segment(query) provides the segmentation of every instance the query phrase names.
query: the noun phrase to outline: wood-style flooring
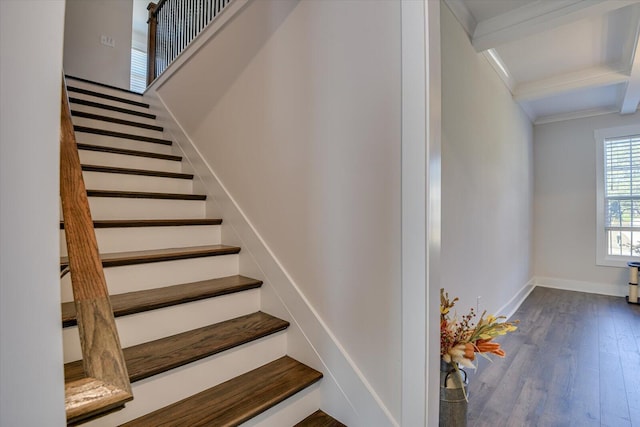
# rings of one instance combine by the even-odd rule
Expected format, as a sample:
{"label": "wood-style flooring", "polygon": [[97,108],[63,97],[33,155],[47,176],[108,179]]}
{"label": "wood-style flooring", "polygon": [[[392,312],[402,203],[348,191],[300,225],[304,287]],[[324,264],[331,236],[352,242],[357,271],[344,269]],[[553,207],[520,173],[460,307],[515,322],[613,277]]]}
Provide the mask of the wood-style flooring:
{"label": "wood-style flooring", "polygon": [[469,427],[576,426],[640,427],[640,305],[630,305],[622,298],[537,287],[527,298],[512,318],[521,320],[518,331],[500,339],[507,354],[504,359],[496,358],[491,363],[482,359],[477,373],[471,376],[469,388]]}

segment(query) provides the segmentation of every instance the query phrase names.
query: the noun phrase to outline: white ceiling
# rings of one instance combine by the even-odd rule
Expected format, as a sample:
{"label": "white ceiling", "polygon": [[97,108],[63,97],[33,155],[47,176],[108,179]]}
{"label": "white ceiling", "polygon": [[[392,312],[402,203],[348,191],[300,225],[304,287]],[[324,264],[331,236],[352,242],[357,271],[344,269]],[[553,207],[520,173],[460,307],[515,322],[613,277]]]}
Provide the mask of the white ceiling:
{"label": "white ceiling", "polygon": [[467,32],[476,51],[483,53],[534,123],[542,123],[614,112],[629,114],[637,111],[640,100],[640,52],[638,40],[640,33],[640,0],[444,0]]}

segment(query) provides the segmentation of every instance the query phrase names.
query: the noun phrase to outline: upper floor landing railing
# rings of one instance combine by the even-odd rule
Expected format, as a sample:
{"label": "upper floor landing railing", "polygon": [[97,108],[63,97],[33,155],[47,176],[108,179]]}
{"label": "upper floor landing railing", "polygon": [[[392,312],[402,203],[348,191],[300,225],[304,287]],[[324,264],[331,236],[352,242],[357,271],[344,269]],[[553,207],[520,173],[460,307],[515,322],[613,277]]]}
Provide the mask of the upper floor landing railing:
{"label": "upper floor landing railing", "polygon": [[160,0],[157,4],[151,3],[147,7],[149,14],[148,23],[149,27],[148,36],[148,62],[147,85],[160,75],[187,46],[232,0]]}

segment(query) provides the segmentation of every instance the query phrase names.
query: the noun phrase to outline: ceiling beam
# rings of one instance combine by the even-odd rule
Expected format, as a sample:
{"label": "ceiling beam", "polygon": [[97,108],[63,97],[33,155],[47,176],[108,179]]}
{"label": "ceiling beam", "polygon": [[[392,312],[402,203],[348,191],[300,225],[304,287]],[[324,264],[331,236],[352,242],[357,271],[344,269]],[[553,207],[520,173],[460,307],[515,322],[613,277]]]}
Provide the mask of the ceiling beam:
{"label": "ceiling beam", "polygon": [[553,1],[537,1],[483,21],[477,23],[472,39],[473,47],[479,52],[565,24],[592,16],[604,14],[613,10],[640,2],[640,0],[555,0]]}
{"label": "ceiling beam", "polygon": [[[637,20],[638,22],[635,33],[634,48],[632,50],[630,70],[630,76],[623,99],[620,111],[621,114],[631,114],[637,111],[640,100],[640,24],[640,20]],[[635,8],[637,13],[638,9],[639,8]]]}
{"label": "ceiling beam", "polygon": [[513,91],[514,98],[518,101],[529,101],[560,94],[580,89],[600,87],[629,82],[629,77],[621,67],[596,66],[585,70],[563,74],[540,80],[518,84]]}

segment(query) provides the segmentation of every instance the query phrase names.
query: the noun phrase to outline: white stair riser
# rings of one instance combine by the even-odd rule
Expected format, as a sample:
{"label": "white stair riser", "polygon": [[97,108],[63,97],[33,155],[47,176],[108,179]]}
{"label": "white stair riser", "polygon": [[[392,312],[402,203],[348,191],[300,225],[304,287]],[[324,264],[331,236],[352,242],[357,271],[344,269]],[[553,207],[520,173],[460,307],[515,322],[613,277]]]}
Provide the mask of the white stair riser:
{"label": "white stair riser", "polygon": [[[152,158],[128,155],[100,152],[80,149],[79,154],[80,160],[82,164],[128,168],[174,172],[181,172],[182,166],[181,162],[177,161]],[[148,149],[143,151],[151,152]]]}
{"label": "white stair riser", "polygon": [[285,355],[286,347],[286,334],[282,332],[258,340],[167,372],[132,384],[134,400],[126,404],[126,408],[83,425],[89,427],[113,427],[178,401],[259,367]]}
{"label": "white stair riser", "polygon": [[73,117],[73,124],[75,125],[123,133],[164,139],[162,131],[121,124],[102,120],[91,119],[82,117]]}
{"label": "white stair riser", "polygon": [[319,409],[322,405],[322,401],[319,382],[299,392],[282,402],[250,420],[240,425],[243,427],[265,427],[288,426],[293,426],[305,418]]}
{"label": "white stair riser", "polygon": [[112,137],[112,136],[99,135],[82,132],[76,132],[76,139],[78,143],[83,143],[93,145],[103,146],[147,152],[162,154],[173,154],[173,150],[171,145],[161,144],[136,140]]}
{"label": "white stair riser", "polygon": [[120,198],[100,197],[89,197],[89,201],[92,217],[94,219],[191,219],[204,218],[205,212],[205,201],[181,200],[149,199]]}
{"label": "white stair riser", "polygon": [[83,174],[86,188],[93,190],[111,190],[126,191],[149,192],[161,192],[187,194],[191,194],[193,181],[189,179],[160,177],[141,175],[84,171]]}
{"label": "white stair riser", "polygon": [[[216,297],[116,318],[116,323],[121,345],[124,348],[166,337],[259,311],[260,297],[258,288],[252,290]],[[64,363],[82,359],[78,330],[77,326],[63,329],[64,355]]]}
{"label": "white stair riser", "polygon": [[[172,285],[193,282],[239,274],[238,269],[239,256],[235,254],[160,262],[105,268],[104,272],[110,294],[117,294],[155,288]],[[65,302],[73,300],[70,278],[68,273],[61,281],[61,300]]]}
{"label": "white stair riser", "polygon": [[[98,245],[100,253],[109,253],[167,248],[177,248],[195,246],[221,244],[221,225],[206,225],[204,226],[144,227],[110,228],[99,228],[95,229]],[[64,230],[60,230],[60,248],[61,256],[67,256],[66,240]]]}
{"label": "white stair riser", "polygon": [[[150,113],[150,109],[145,107],[138,106],[123,102],[111,100],[96,96],[80,93],[71,91],[67,91],[70,98],[81,99],[102,104],[109,105],[130,110],[137,111],[145,113]],[[93,90],[96,92],[102,92],[101,88],[100,90]],[[67,86],[73,86],[72,84]]]}
{"label": "white stair riser", "polygon": [[146,102],[142,95],[119,90],[106,87],[79,80],[74,79],[71,77],[67,77],[66,80],[67,86],[70,86],[85,89],[126,99],[132,100],[138,102]]}
{"label": "white stair riser", "polygon": [[[98,107],[94,107],[86,105],[70,102],[70,106],[72,111],[79,111],[88,113],[101,115],[125,120],[136,121],[136,122],[154,125],[157,125],[157,121],[154,119],[133,114],[124,113],[103,108]],[[126,107],[122,107],[126,109]]]}

